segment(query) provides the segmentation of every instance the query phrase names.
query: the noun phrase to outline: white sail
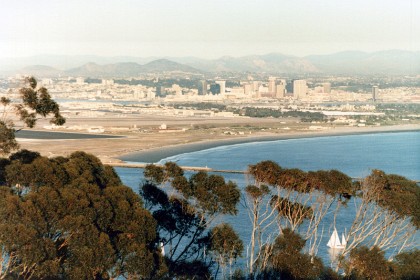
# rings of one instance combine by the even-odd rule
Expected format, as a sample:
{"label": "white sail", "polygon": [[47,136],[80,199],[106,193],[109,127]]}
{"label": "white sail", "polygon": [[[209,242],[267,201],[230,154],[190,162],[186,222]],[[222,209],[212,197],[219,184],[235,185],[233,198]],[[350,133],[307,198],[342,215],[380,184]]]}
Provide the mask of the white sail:
{"label": "white sail", "polygon": [[342,247],[338,234],[336,229],[334,229],[333,233],[330,238],[327,244],[328,247],[333,248],[338,248]]}
{"label": "white sail", "polygon": [[347,243],[346,240],[345,236],[344,235],[343,233],[342,235],[341,245],[344,247],[345,247]]}
{"label": "white sail", "polygon": [[160,242],[160,247],[162,256],[165,256],[165,249],[163,243],[164,242]]}
{"label": "white sail", "polygon": [[345,234],[342,234],[341,243],[340,240],[337,230],[334,227],[334,230],[327,244],[327,246],[333,249],[341,249],[345,248],[346,244],[346,239],[344,235]]}

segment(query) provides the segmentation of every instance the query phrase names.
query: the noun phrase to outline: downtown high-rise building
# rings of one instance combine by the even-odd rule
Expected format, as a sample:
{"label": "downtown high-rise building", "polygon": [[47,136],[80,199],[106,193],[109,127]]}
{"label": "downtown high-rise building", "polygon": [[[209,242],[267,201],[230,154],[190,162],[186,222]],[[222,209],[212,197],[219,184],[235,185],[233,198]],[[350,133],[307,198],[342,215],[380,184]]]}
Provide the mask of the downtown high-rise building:
{"label": "downtown high-rise building", "polygon": [[276,92],[275,97],[278,98],[284,98],[286,95],[286,81],[285,79],[281,79],[277,81],[276,88]]}
{"label": "downtown high-rise building", "polygon": [[225,94],[226,90],[226,81],[222,80],[218,81],[216,81],[214,82],[220,86],[220,94]]}
{"label": "downtown high-rise building", "polygon": [[375,102],[378,96],[378,90],[379,92],[378,86],[373,86],[372,89],[372,101]]}
{"label": "downtown high-rise building", "polygon": [[286,80],[284,79],[279,79],[276,77],[269,77],[268,86],[268,95],[269,95],[273,98],[283,98],[285,97],[286,89]]}
{"label": "downtown high-rise building", "polygon": [[203,81],[200,81],[199,93],[199,95],[206,95],[207,93],[207,81],[205,80],[201,80]]}
{"label": "downtown high-rise building", "polygon": [[305,97],[307,93],[308,89],[307,85],[306,80],[294,80],[293,83],[293,97],[296,99],[301,99]]}
{"label": "downtown high-rise building", "polygon": [[276,79],[277,81],[276,77],[269,77],[268,88],[268,92],[272,94],[273,96],[276,92]]}

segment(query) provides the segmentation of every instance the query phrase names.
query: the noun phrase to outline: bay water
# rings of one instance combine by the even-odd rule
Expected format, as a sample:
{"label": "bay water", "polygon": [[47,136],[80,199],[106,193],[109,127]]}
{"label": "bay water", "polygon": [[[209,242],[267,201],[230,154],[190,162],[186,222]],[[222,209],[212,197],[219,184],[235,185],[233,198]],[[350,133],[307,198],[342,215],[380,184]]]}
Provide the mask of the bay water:
{"label": "bay water", "polygon": [[[246,170],[249,164],[255,164],[264,160],[272,160],[278,163],[282,168],[297,168],[307,171],[325,170],[336,169],[354,178],[361,178],[369,175],[373,169],[383,170],[386,174],[398,174],[416,181],[420,181],[420,131],[407,132],[383,133],[356,135],[319,137],[257,142],[223,146],[200,151],[182,154],[162,159],[157,163],[172,161],[181,166],[196,166],[207,167],[220,170]],[[246,209],[241,205],[237,216],[224,216],[220,222],[227,222],[233,226],[243,241],[245,246],[249,243],[251,232],[251,224]],[[142,170],[126,168],[115,168],[125,185],[131,187],[138,193],[140,183],[143,178]],[[326,244],[333,230],[332,223],[333,215],[324,218],[324,232],[320,244],[318,254],[326,264],[332,262]],[[350,205],[345,209],[340,211],[335,224],[340,235],[350,227],[355,211]],[[243,174],[233,174],[223,173],[224,179],[235,181],[240,189],[244,189],[249,183]],[[237,265],[244,266],[244,262],[242,259]]]}

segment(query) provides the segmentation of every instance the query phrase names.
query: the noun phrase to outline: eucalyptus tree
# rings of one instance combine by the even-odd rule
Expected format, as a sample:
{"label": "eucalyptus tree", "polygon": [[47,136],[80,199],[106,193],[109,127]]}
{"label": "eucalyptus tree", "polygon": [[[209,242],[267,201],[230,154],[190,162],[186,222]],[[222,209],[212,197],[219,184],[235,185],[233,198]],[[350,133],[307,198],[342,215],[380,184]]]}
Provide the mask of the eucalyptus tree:
{"label": "eucalyptus tree", "polygon": [[420,279],[420,250],[416,249],[399,253],[391,262],[386,256],[385,251],[381,250],[376,246],[370,248],[363,245],[361,245],[351,250],[347,258],[342,267],[345,275],[344,279],[390,279],[413,280]]}
{"label": "eucalyptus tree", "polygon": [[[164,166],[148,165],[144,171],[144,175],[147,180],[141,187],[140,193],[144,200],[146,208],[151,211],[157,222],[159,239],[165,249],[165,259],[169,270],[167,274],[171,277],[205,278],[211,276],[214,266],[215,262],[224,269],[227,263],[232,264],[240,254],[242,249],[242,242],[230,226],[216,226],[218,217],[226,215],[234,215],[238,212],[237,207],[240,200],[240,192],[235,183],[230,181],[226,182],[222,176],[200,172],[193,174],[188,178],[184,175],[183,170],[173,162],[167,162]],[[222,236],[229,237],[224,240],[228,244],[219,244]],[[213,272],[217,275],[217,267]]]}
{"label": "eucalyptus tree", "polygon": [[306,240],[299,234],[289,228],[285,228],[280,235],[277,236],[272,244],[267,244],[270,255],[267,260],[264,270],[255,278],[260,279],[337,279],[340,277],[336,273],[329,268],[324,267],[322,260],[318,257],[314,257],[308,254],[304,253],[304,248],[306,244]]}
{"label": "eucalyptus tree", "polygon": [[249,180],[252,184],[245,188],[248,208],[252,226],[248,256],[248,269],[251,277],[257,277],[259,273],[263,273],[273,256],[272,246],[274,241],[287,228],[301,235],[303,240],[309,240],[309,245],[304,248],[313,260],[319,245],[320,236],[319,232],[321,223],[328,212],[332,210],[339,210],[336,206],[346,202],[354,192],[350,177],[336,170],[325,171],[307,172],[297,169],[283,169],[276,163],[272,161],[263,161],[254,165],[250,165],[248,170]]}
{"label": "eucalyptus tree", "polygon": [[349,260],[344,267],[347,278],[354,279],[382,279],[387,280],[396,279],[396,275],[393,273],[394,269],[392,263],[387,261],[384,255],[384,252],[379,249],[378,247],[374,247],[370,249],[365,246],[360,246],[352,249],[350,253]]}
{"label": "eucalyptus tree", "polygon": [[19,145],[15,139],[16,127],[13,120],[17,117],[23,127],[33,128],[36,124],[39,118],[44,118],[51,117],[50,123],[57,125],[63,125],[65,122],[65,118],[60,113],[59,106],[51,97],[48,91],[45,87],[38,87],[37,80],[33,77],[25,77],[23,87],[18,90],[18,98],[13,98],[4,96],[0,98],[0,104],[3,106],[0,119],[0,153],[4,154],[8,154],[13,151],[18,149]]}
{"label": "eucalyptus tree", "polygon": [[[413,247],[419,246],[416,235],[420,222],[420,190],[416,183],[398,175],[388,175],[381,171],[375,170],[359,184],[353,183],[350,177],[336,170],[325,171],[305,172],[298,169],[284,169],[271,161],[265,161],[249,166],[248,172],[250,180],[253,184],[246,187],[247,200],[252,226],[252,230],[248,255],[248,266],[251,277],[257,277],[273,267],[273,259],[275,255],[274,246],[278,237],[283,235],[285,230],[290,230],[300,235],[307,244],[302,250],[311,256],[313,265],[316,263],[316,255],[323,231],[323,221],[328,212],[334,214],[333,224],[335,225],[335,218],[342,205],[354,207],[355,213],[351,226],[346,235],[346,247],[340,252],[339,265],[350,275],[353,269],[361,275],[364,268],[360,266],[366,256],[366,263],[376,255],[380,259],[387,256],[387,265],[396,255],[400,256],[405,251]],[[398,277],[391,273],[389,277]],[[363,248],[372,252],[365,252]],[[277,226],[277,231],[272,230]],[[385,271],[387,266],[382,266]]]}
{"label": "eucalyptus tree", "polygon": [[[76,152],[65,158],[64,157],[49,159],[26,151],[10,156],[9,162],[3,170],[7,184],[0,188],[0,245],[3,250],[0,274],[0,279],[107,279],[123,276],[130,278],[147,279],[160,278],[166,269],[157,247],[156,222],[148,211],[144,209],[141,198],[122,183],[111,167],[102,165],[99,159],[83,152]],[[16,189],[15,185],[22,185],[21,189]]]}
{"label": "eucalyptus tree", "polygon": [[346,262],[346,257],[352,257],[352,252],[363,246],[369,250],[378,250],[382,252],[388,252],[387,259],[392,260],[396,255],[414,247],[419,247],[418,238],[416,234],[420,226],[420,189],[415,182],[398,175],[389,175],[382,171],[374,169],[370,175],[360,182],[358,190],[358,199],[354,199],[354,206],[356,210],[356,214],[348,232],[347,245],[342,253],[342,262]]}
{"label": "eucalyptus tree", "polygon": [[218,267],[216,271],[220,268],[222,272],[222,279],[232,278],[237,270],[233,270],[236,259],[243,256],[242,254],[244,249],[242,241],[232,227],[229,224],[223,223],[216,226],[209,231],[208,236],[209,243],[209,247],[208,253],[213,255]]}

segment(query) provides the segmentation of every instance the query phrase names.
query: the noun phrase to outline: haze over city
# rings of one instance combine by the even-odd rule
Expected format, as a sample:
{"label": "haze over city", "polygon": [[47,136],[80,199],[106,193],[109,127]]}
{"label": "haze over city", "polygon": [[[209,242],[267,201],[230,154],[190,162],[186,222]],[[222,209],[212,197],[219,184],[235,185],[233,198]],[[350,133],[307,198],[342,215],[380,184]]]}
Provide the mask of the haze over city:
{"label": "haze over city", "polygon": [[420,2],[411,0],[361,1],[311,1],[307,0],[291,1],[219,1],[194,1],[190,0],[174,1],[140,1],[126,0],[120,1],[78,0],[72,1],[22,0],[7,2],[0,11],[0,57],[20,57],[44,54],[122,56],[193,56],[212,59],[226,55],[235,56],[254,54],[264,54],[273,52],[299,56],[331,53],[349,50],[374,51],[397,49],[413,51],[420,51]]}
{"label": "haze over city", "polygon": [[13,0],[3,3],[0,13],[0,279],[246,279],[420,279],[420,66],[420,0],[251,0],[118,0]]}

